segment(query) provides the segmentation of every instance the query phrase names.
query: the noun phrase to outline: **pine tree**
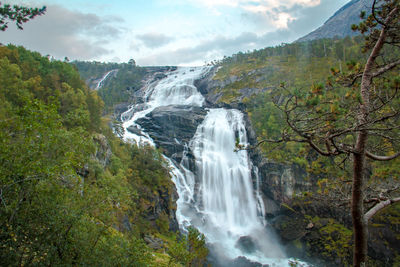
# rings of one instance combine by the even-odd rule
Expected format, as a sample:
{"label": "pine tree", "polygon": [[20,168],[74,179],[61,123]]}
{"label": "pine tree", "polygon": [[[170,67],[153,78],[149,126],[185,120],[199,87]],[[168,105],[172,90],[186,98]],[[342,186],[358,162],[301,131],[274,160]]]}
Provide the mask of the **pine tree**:
{"label": "pine tree", "polygon": [[286,101],[279,107],[283,113],[288,127],[283,131],[280,139],[274,140],[265,140],[261,142],[297,142],[307,144],[321,155],[331,158],[331,162],[351,163],[352,167],[351,208],[354,238],[353,266],[365,266],[367,261],[368,222],[377,212],[394,203],[400,201],[398,183],[387,183],[374,190],[368,189],[366,185],[368,177],[368,159],[370,165],[374,162],[394,160],[400,156],[400,105],[400,77],[397,76],[400,63],[400,0],[374,0],[371,14],[366,19],[364,11],[360,16],[365,20],[358,25],[352,25],[353,30],[357,30],[365,35],[366,42],[363,50],[367,55],[366,63],[359,63],[351,62],[347,64],[348,72],[346,73],[332,67],[332,76],[325,85],[321,84],[314,84],[309,92],[296,89],[292,91],[287,90],[283,83],[281,87],[288,91]]}
{"label": "pine tree", "polygon": [[0,1],[0,29],[1,31],[5,31],[8,27],[8,21],[15,21],[18,28],[18,29],[23,29],[22,24],[25,23],[30,20],[39,15],[43,15],[46,11],[46,7],[44,6],[41,8],[30,8],[22,6],[16,5],[2,4]]}

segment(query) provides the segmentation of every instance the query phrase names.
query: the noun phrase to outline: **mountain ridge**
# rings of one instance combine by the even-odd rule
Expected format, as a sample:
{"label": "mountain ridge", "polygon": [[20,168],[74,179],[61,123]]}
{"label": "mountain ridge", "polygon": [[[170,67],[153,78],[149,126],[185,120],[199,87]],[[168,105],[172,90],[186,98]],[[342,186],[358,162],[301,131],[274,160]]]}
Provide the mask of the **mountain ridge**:
{"label": "mountain ridge", "polygon": [[347,36],[354,36],[360,34],[351,30],[351,24],[358,24],[361,20],[359,16],[361,11],[365,11],[369,14],[368,10],[371,10],[373,0],[352,0],[346,4],[338,10],[321,26],[315,30],[304,36],[294,42],[301,42],[314,40],[318,39],[338,37],[343,38]]}

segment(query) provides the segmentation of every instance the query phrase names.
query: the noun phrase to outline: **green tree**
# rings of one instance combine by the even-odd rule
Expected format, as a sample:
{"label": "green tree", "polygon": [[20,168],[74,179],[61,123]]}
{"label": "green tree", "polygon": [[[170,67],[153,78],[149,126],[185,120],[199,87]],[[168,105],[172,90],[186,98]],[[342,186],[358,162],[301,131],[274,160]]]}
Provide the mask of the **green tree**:
{"label": "green tree", "polygon": [[1,1],[0,3],[0,29],[1,31],[5,31],[8,27],[8,21],[15,21],[17,27],[22,30],[23,29],[22,24],[39,15],[43,15],[46,11],[46,7],[44,6],[41,8],[30,8],[22,6],[17,5],[1,4]]}
{"label": "green tree", "polygon": [[[148,194],[148,198],[153,199],[158,190],[164,189],[162,185],[153,183],[164,183],[167,187],[172,185],[160,154],[149,148],[145,150],[124,143],[112,133],[101,116],[102,102],[95,92],[88,89],[75,69],[69,64],[58,61],[51,62],[37,53],[28,51],[21,47],[9,46],[0,48],[0,238],[0,258],[3,266],[151,266],[153,258],[149,249],[134,230],[126,232],[121,220],[135,222],[146,220],[137,210],[137,192],[140,184]],[[140,164],[132,161],[140,158]],[[154,191],[146,187],[152,187],[158,189]]]}
{"label": "green tree", "polygon": [[171,257],[170,259],[170,263],[180,263],[185,266],[190,267],[199,267],[203,266],[206,261],[209,252],[207,246],[206,248],[205,236],[201,233],[194,227],[190,227],[186,236],[179,241],[175,240],[170,244],[168,252]]}
{"label": "green tree", "polygon": [[[367,259],[368,222],[379,210],[400,200],[398,196],[398,187],[392,183],[381,183],[372,193],[378,191],[374,197],[367,197],[371,192],[367,190],[366,184],[368,176],[369,165],[373,165],[375,161],[385,161],[396,160],[400,155],[399,139],[400,99],[399,95],[400,81],[397,70],[400,63],[399,47],[400,41],[400,4],[398,0],[374,0],[371,15],[358,25],[353,26],[353,30],[358,30],[366,34],[365,51],[369,53],[365,64],[352,62],[348,64],[348,73],[343,73],[339,70],[332,68],[333,77],[327,81],[327,85],[319,84],[314,84],[309,92],[298,90],[288,93],[285,103],[280,107],[283,112],[288,127],[282,133],[282,137],[278,140],[263,140],[270,142],[298,142],[307,144],[321,155],[331,158],[333,163],[341,163],[344,168],[347,161],[351,161],[352,166],[351,209],[353,223],[354,243],[353,266],[365,266]],[[385,156],[377,155],[381,153],[387,154]]]}
{"label": "green tree", "polygon": [[207,247],[206,246],[205,238],[204,234],[200,233],[196,228],[192,227],[191,226],[188,230],[188,234],[187,238],[188,242],[188,250],[191,256],[191,260],[188,266],[199,267],[203,266],[205,262],[209,252]]}

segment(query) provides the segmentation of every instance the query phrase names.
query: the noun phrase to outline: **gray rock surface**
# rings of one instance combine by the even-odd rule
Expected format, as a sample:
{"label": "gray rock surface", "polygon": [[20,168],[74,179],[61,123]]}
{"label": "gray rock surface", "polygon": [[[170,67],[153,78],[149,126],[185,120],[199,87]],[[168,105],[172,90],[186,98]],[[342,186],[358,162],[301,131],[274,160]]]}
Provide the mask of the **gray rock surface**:
{"label": "gray rock surface", "polygon": [[107,139],[104,135],[100,134],[94,134],[93,139],[97,145],[96,148],[95,157],[98,162],[103,166],[103,168],[107,166],[109,164],[112,153],[110,145],[108,143]]}
{"label": "gray rock surface", "polygon": [[164,150],[164,154],[180,163],[185,144],[188,144],[196,132],[198,126],[204,119],[207,113],[206,109],[201,107],[187,106],[165,106],[163,107],[159,107],[155,109],[145,117],[137,120],[137,122],[150,136],[154,141],[158,147],[162,147]]}
{"label": "gray rock surface", "polygon": [[159,238],[150,236],[146,236],[145,235],[144,240],[150,248],[158,250],[159,249],[163,248],[164,244],[163,240]]}

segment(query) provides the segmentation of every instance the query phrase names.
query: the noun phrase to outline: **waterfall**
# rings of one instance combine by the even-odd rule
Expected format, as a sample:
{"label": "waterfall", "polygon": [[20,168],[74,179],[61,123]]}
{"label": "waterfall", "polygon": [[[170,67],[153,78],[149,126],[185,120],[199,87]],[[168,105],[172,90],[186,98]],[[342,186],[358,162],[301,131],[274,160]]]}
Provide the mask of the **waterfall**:
{"label": "waterfall", "polygon": [[111,74],[116,74],[114,73],[118,72],[118,69],[114,69],[114,70],[109,71],[100,79],[95,88],[95,90],[99,90],[103,85],[105,81]]}
{"label": "waterfall", "polygon": [[151,139],[145,132],[143,136],[134,135],[125,129],[134,126],[140,129],[140,126],[135,123],[135,121],[145,116],[158,107],[172,105],[185,105],[202,106],[205,98],[199,93],[194,85],[194,81],[210,70],[210,67],[197,67],[195,68],[179,68],[175,71],[168,73],[166,77],[160,80],[152,81],[146,86],[145,97],[145,105],[139,109],[137,105],[133,105],[130,109],[122,114],[121,117],[125,131],[124,141],[134,141],[139,144],[146,143],[154,145],[153,141]]}
{"label": "waterfall", "polygon": [[197,173],[199,180],[199,191],[201,198],[197,200],[202,207],[208,221],[215,227],[226,228],[233,234],[242,235],[246,235],[250,229],[259,225],[259,219],[257,215],[257,207],[253,192],[250,164],[246,151],[234,152],[236,135],[240,144],[247,144],[246,132],[244,126],[241,113],[237,110],[211,109],[204,121],[199,127],[191,143],[191,147],[193,151],[196,161]]}
{"label": "waterfall", "polygon": [[[198,126],[196,133],[189,145],[195,158],[195,168],[194,173],[188,172],[187,159],[183,159],[181,166],[185,167],[184,173],[173,174],[177,177],[176,182],[179,196],[185,196],[178,202],[180,211],[178,220],[182,226],[193,225],[206,235],[208,241],[213,244],[215,249],[223,252],[225,257],[233,259],[242,256],[265,264],[278,263],[282,266],[287,265],[280,259],[285,256],[277,243],[273,241],[265,230],[263,214],[263,204],[258,192],[253,187],[252,170],[256,170],[252,165],[247,152],[243,150],[237,152],[233,151],[237,142],[241,145],[247,145],[248,143],[243,115],[240,111],[233,109],[229,110],[220,108],[221,109],[210,109],[202,124]],[[250,253],[241,250],[239,242],[240,238],[246,238],[251,241],[256,249]],[[258,185],[258,175],[255,175],[256,185]],[[195,180],[198,185],[196,191]]]}
{"label": "waterfall", "polygon": [[[205,235],[208,244],[212,247],[213,253],[230,260],[241,256],[265,264],[278,264],[274,266],[290,266],[279,245],[266,230],[264,223],[264,205],[259,190],[258,170],[252,164],[247,151],[243,150],[235,153],[235,144],[247,145],[248,143],[243,115],[239,110],[218,108],[209,110],[202,123],[198,126],[195,134],[190,142],[186,145],[181,162],[176,162],[165,156],[171,167],[171,174],[179,195],[176,214],[180,226],[183,231],[192,225]],[[148,83],[145,93],[145,103],[141,105],[135,105],[122,115],[124,129],[133,126],[140,128],[136,123],[139,118],[143,118],[157,107],[171,105],[185,105],[202,106],[205,98],[199,93],[194,85],[194,81],[207,73],[211,69],[207,67],[198,67],[194,68],[179,68],[175,71],[168,73],[164,79]],[[133,140],[139,143],[144,141],[154,145],[149,135],[145,133],[141,136],[128,132],[124,137],[126,141]],[[244,250],[239,241],[243,239],[252,243],[254,251]]]}

